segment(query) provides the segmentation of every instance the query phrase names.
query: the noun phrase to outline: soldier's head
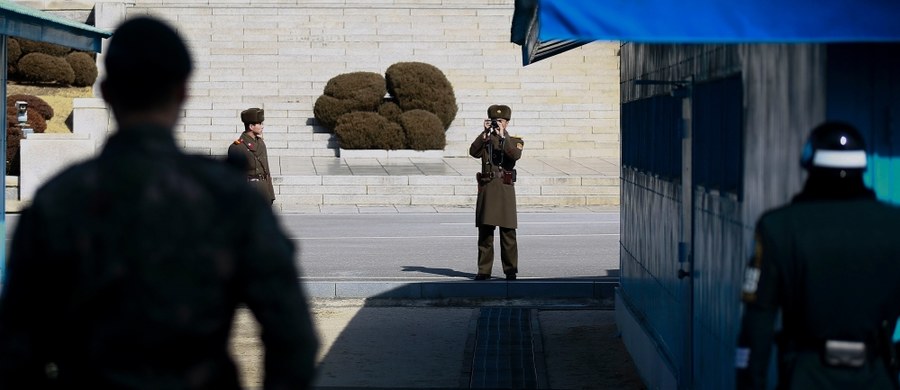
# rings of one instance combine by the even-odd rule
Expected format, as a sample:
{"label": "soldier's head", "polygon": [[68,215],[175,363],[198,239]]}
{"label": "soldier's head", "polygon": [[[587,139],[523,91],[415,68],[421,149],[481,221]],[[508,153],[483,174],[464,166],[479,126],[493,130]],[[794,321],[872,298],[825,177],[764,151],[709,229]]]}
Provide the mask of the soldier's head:
{"label": "soldier's head", "polygon": [[256,136],[262,133],[264,127],[263,123],[265,119],[264,114],[264,110],[259,108],[250,108],[241,112],[240,117],[244,125],[244,132],[253,132]]}
{"label": "soldier's head", "polygon": [[506,129],[506,127],[511,118],[511,107],[504,105],[495,105],[490,106],[487,110],[488,120],[492,123],[496,122],[498,126],[501,130]]}
{"label": "soldier's head", "polygon": [[814,128],[808,137],[803,149],[801,157],[801,166],[812,175],[824,175],[842,178],[853,176],[861,176],[867,166],[866,148],[861,135],[858,130],[849,124],[841,122],[826,122]]}
{"label": "soldier's head", "polygon": [[812,130],[804,147],[801,158],[801,165],[809,173],[802,192],[794,200],[839,199],[852,199],[861,197],[874,198],[874,193],[864,185],[863,174],[867,165],[866,149],[861,135],[853,126],[840,122],[825,122]]}
{"label": "soldier's head", "polygon": [[187,82],[193,68],[191,57],[183,40],[174,29],[162,21],[149,17],[137,17],[125,21],[114,31],[105,56],[105,77],[101,84],[101,89],[104,100],[108,102],[120,124],[131,120],[136,116],[146,116],[147,112],[164,112],[166,115],[154,115],[158,118],[162,117],[173,126],[177,120],[179,111],[187,96]]}

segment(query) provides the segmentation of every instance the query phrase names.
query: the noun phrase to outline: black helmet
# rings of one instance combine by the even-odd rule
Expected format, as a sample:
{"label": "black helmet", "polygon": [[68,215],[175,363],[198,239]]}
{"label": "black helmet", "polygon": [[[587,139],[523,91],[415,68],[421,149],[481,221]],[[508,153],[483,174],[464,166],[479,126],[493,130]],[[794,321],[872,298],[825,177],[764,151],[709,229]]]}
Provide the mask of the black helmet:
{"label": "black helmet", "polygon": [[841,122],[826,122],[814,128],[808,138],[803,150],[801,158],[801,166],[807,170],[818,169],[823,169],[856,172],[863,172],[866,168],[866,149],[861,135],[852,125]]}

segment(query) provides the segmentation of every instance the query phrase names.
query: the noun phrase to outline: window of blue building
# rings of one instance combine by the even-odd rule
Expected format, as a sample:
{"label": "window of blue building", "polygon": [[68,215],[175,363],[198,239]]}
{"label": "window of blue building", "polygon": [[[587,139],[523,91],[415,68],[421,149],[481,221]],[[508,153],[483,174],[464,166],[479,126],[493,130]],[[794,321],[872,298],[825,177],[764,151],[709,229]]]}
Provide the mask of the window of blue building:
{"label": "window of blue building", "polygon": [[740,197],[742,193],[742,173],[743,151],[742,145],[743,121],[743,92],[741,76],[737,74],[726,78],[695,84],[693,88],[692,113],[692,155],[693,181],[694,185],[717,190],[721,193],[731,193]]}
{"label": "window of blue building", "polygon": [[681,99],[666,95],[661,95],[637,100],[623,104],[621,116],[622,140],[622,164],[633,169],[663,178],[671,179],[680,178],[682,158],[681,147]]}

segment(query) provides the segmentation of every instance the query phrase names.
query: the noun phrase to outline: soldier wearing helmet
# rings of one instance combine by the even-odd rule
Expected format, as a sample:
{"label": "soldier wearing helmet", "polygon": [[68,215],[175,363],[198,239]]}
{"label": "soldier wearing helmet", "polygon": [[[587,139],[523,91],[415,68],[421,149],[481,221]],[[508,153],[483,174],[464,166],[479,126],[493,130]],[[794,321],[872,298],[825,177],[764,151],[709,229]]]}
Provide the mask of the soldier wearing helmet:
{"label": "soldier wearing helmet", "polygon": [[234,159],[234,157],[243,154],[244,158],[239,159],[245,165],[248,182],[258,188],[266,200],[272,203],[275,198],[271,174],[267,157],[267,148],[262,136],[264,125],[264,110],[259,108],[250,108],[241,112],[240,118],[244,126],[244,130],[240,137],[229,146],[228,155],[230,159]]}
{"label": "soldier wearing helmet", "polygon": [[[756,224],[754,252],[745,273],[742,296],[744,310],[736,352],[737,384],[739,389],[767,389],[767,372],[773,341],[778,341],[778,389],[896,389],[897,374],[891,372],[895,353],[890,338],[900,313],[900,209],[878,201],[862,180],[868,159],[862,137],[854,127],[846,123],[828,122],[813,129],[803,150],[800,164],[809,173],[804,187],[789,204],[764,213]],[[775,323],[780,313],[781,330],[776,334]]]}

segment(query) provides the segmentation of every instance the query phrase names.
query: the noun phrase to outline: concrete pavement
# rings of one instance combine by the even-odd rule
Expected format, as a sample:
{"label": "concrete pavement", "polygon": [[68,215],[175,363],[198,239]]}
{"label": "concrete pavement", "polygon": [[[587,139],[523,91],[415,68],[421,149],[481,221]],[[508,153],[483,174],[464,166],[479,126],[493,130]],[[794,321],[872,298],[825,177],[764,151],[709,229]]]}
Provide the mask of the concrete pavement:
{"label": "concrete pavement", "polygon": [[[618,335],[612,308],[593,300],[493,300],[479,299],[466,301],[374,299],[313,299],[312,309],[322,345],[318,360],[318,375],[314,386],[320,389],[355,389],[370,388],[393,389],[479,388],[606,389],[640,389],[644,388]],[[249,388],[260,388],[260,351],[254,321],[244,312],[237,318],[233,347],[242,370],[244,383]]]}

